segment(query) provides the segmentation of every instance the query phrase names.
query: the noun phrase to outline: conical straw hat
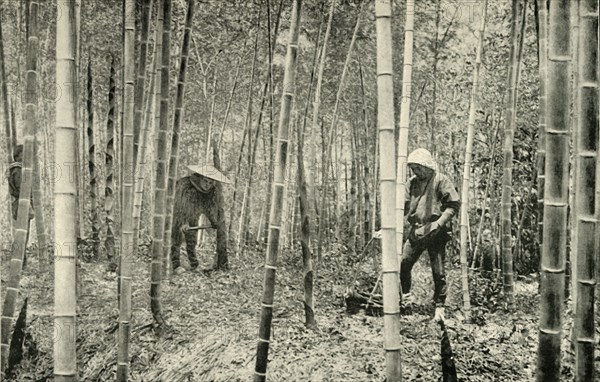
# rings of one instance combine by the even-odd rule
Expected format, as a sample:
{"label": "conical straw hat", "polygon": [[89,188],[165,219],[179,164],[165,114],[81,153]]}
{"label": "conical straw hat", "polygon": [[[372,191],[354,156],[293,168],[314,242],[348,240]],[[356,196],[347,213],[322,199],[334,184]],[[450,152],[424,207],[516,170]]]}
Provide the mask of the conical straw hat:
{"label": "conical straw hat", "polygon": [[230,182],[228,178],[216,168],[214,166],[206,164],[200,165],[188,165],[187,168],[193,172],[214,180],[224,183],[229,184]]}

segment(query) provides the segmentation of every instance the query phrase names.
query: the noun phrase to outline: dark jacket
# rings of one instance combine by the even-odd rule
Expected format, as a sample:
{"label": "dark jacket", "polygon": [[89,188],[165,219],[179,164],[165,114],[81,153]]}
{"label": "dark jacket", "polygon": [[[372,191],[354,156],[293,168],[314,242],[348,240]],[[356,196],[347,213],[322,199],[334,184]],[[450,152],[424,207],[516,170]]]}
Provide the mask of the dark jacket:
{"label": "dark jacket", "polygon": [[460,198],[454,186],[447,176],[439,172],[435,172],[432,177],[426,180],[420,180],[415,176],[411,177],[406,184],[405,214],[409,223],[413,226],[419,226],[438,220],[443,214],[447,224],[457,214],[460,207]]}

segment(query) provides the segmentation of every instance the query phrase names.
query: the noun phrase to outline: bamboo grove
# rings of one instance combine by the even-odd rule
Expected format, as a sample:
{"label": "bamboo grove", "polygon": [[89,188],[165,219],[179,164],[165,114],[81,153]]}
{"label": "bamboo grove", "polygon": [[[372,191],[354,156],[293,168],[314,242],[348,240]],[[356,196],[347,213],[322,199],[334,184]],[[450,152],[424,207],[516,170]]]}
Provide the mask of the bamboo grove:
{"label": "bamboo grove", "polygon": [[[460,198],[460,210],[447,232],[452,238],[445,251],[452,305],[440,321],[445,343],[450,325],[483,326],[481,279],[498,290],[499,310],[518,323],[523,279],[540,283],[535,296],[537,350],[531,373],[538,381],[562,381],[568,367],[577,382],[599,379],[597,366],[600,230],[600,154],[598,0],[542,0],[480,1],[468,18],[445,0],[428,3],[413,1],[265,0],[228,5],[192,0],[115,0],[100,2],[26,0],[0,3],[1,156],[9,185],[0,194],[4,203],[0,232],[4,247],[2,261],[1,378],[11,380],[24,350],[24,317],[46,312],[44,303],[28,296],[38,274],[51,279],[44,289],[50,305],[52,378],[57,381],[88,380],[90,357],[84,352],[96,293],[111,296],[111,314],[97,314],[112,347],[96,372],[120,381],[136,380],[147,342],[173,339],[195,325],[192,318],[185,329],[176,326],[193,308],[235,325],[240,332],[252,327],[246,358],[231,363],[254,381],[277,380],[282,362],[282,318],[299,305],[287,298],[294,291],[302,310],[297,325],[320,338],[331,323],[332,298],[347,306],[351,298],[362,299],[362,309],[377,311],[377,374],[389,382],[410,380],[413,355],[406,343],[412,312],[403,292],[406,252],[414,231],[407,232],[404,222],[411,213],[411,182],[419,176],[409,161],[409,152],[425,147],[435,160],[435,171],[447,174]],[[178,188],[196,165],[219,173],[210,202],[215,210],[201,212],[198,222],[179,222]],[[208,331],[201,339],[189,334],[190,350],[178,371],[155,373],[147,380],[171,380],[205,364],[222,366],[224,361],[199,362],[202,350],[217,352],[225,335]],[[203,294],[235,294],[229,286],[246,273],[253,273],[253,287],[244,287],[235,308],[219,313]],[[197,295],[172,298],[191,281],[198,290]],[[367,272],[374,276],[366,295],[359,290]],[[192,263],[196,248],[206,269],[198,270]],[[184,266],[178,267],[180,244],[174,238],[183,237]],[[92,280],[91,268],[102,267],[102,276]],[[349,268],[352,280],[339,280]]]}

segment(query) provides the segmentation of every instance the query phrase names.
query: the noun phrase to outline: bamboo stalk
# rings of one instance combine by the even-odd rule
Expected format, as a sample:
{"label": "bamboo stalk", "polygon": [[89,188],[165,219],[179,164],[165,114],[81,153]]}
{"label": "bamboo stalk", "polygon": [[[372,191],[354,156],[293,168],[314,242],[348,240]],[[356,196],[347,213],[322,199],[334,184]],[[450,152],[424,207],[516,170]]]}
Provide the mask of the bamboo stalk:
{"label": "bamboo stalk", "polygon": [[265,265],[265,272],[261,310],[261,316],[254,378],[254,382],[261,382],[266,380],[267,363],[273,311],[275,280],[275,273],[279,248],[279,240],[282,221],[282,205],[285,198],[285,172],[287,168],[290,120],[290,113],[294,97],[297,53],[298,47],[298,38],[300,27],[300,17],[302,0],[295,0],[293,4],[284,73],[283,86],[284,91],[281,100],[281,110],[278,131],[278,142],[276,155],[277,163],[275,169],[271,205],[270,223]]}
{"label": "bamboo stalk", "polygon": [[600,98],[598,79],[598,7],[598,0],[579,0],[578,5],[579,30],[578,37],[579,50],[576,106],[577,118],[577,133],[576,160],[578,169],[576,183],[576,222],[578,238],[576,252],[577,272],[574,276],[576,283],[575,331],[575,359],[576,381],[590,381],[595,380],[594,360],[595,356],[595,328],[594,311],[596,280],[595,280],[597,244],[598,218],[600,210],[600,202],[596,196],[598,186],[597,182],[600,177],[600,169],[598,165],[598,147],[597,130],[599,122],[598,110]]}
{"label": "bamboo stalk", "polygon": [[168,118],[169,102],[169,85],[171,9],[171,0],[158,0],[157,29],[155,59],[156,72],[155,83],[156,88],[155,93],[155,123],[156,139],[154,160],[156,163],[153,189],[154,193],[154,206],[152,232],[152,246],[151,283],[150,289],[151,309],[155,323],[161,331],[166,323],[162,314],[161,292],[163,273],[168,267],[168,263],[164,256],[163,244],[164,240],[165,216],[165,203],[167,183]]}
{"label": "bamboo stalk", "polygon": [[412,97],[412,78],[413,56],[414,34],[414,24],[415,4],[413,0],[407,0],[406,5],[406,19],[404,33],[403,71],[402,82],[400,112],[398,147],[396,166],[396,195],[395,202],[396,220],[397,224],[395,228],[396,236],[396,252],[398,259],[398,265],[400,267],[403,249],[403,224],[405,216],[406,183],[407,177],[408,136],[410,124],[410,112]]}
{"label": "bamboo stalk", "polygon": [[137,164],[137,156],[140,149],[141,139],[142,115],[142,111],[144,103],[144,99],[146,76],[146,68],[149,42],[148,39],[151,19],[153,0],[142,0],[142,18],[140,38],[139,59],[138,65],[136,69],[135,93],[134,126],[134,164]]}
{"label": "bamboo stalk", "polygon": [[[462,187],[460,225],[460,252],[461,274],[463,301],[463,305],[466,321],[470,321],[470,300],[468,278],[467,249],[467,236],[470,231],[467,226],[468,222],[469,198],[469,189],[471,174],[471,166],[473,145],[477,106],[480,95],[480,71],[484,41],[485,25],[487,14],[487,0],[484,0],[483,7],[478,36],[478,43],[475,63],[473,71],[473,83],[469,111],[467,137],[465,153],[464,164]],[[482,217],[485,212],[482,211]]]}
{"label": "bamboo stalk", "polygon": [[116,269],[115,256],[114,218],[113,212],[114,200],[114,157],[115,153],[114,148],[115,130],[114,132],[115,116],[115,66],[114,57],[111,57],[110,73],[109,80],[108,104],[106,148],[105,155],[105,170],[106,174],[105,183],[105,198],[104,203],[105,215],[106,235],[104,245],[104,250],[110,263],[109,267],[113,270]]}
{"label": "bamboo stalk", "polygon": [[399,334],[400,330],[399,315],[399,267],[396,246],[396,214],[395,210],[396,202],[396,179],[394,126],[393,85],[392,77],[393,73],[392,54],[392,9],[390,0],[376,0],[375,7],[377,43],[377,86],[379,145],[381,154],[379,158],[381,179],[380,186],[382,201],[381,211],[383,292],[384,314],[384,345],[386,372],[386,381],[391,382],[402,382],[401,360],[400,355],[401,344]]}
{"label": "bamboo stalk", "polygon": [[132,292],[133,232],[133,209],[134,187],[135,180],[133,167],[134,161],[133,153],[134,149],[134,105],[135,59],[134,55],[135,31],[135,0],[124,0],[124,37],[123,60],[124,69],[123,74],[124,85],[123,92],[123,101],[122,152],[122,184],[121,227],[120,273],[119,280],[120,287],[119,314],[119,332],[116,380],[120,382],[126,382],[129,377],[129,352],[131,329],[132,307]]}
{"label": "bamboo stalk", "polygon": [[[55,183],[54,198],[55,211],[54,262],[55,275],[54,286],[54,380],[60,382],[77,381],[76,333],[76,261],[77,253],[75,245],[77,236],[76,226],[77,204],[76,198],[77,178],[65,177]],[[73,21],[77,12],[74,1],[63,0],[58,3],[61,10],[57,15],[56,41],[56,82],[57,86],[67,83],[76,83],[76,72],[77,23]],[[77,159],[76,143],[78,138],[76,120],[77,102],[71,102],[72,97],[59,97],[56,102],[56,118],[55,159],[57,163],[75,163]],[[32,23],[30,28],[37,28],[37,23]],[[75,87],[71,91],[77,96]],[[38,2],[34,1],[31,6]]]}
{"label": "bamboo stalk", "polygon": [[508,306],[512,304],[514,284],[512,249],[511,224],[511,203],[512,181],[513,157],[513,145],[515,128],[517,95],[517,91],[519,79],[522,45],[524,38],[524,32],[526,7],[522,7],[522,19],[520,27],[521,33],[518,33],[518,20],[521,7],[519,7],[520,0],[513,0],[513,5],[511,31],[511,47],[509,57],[508,84],[507,89],[504,126],[505,135],[503,148],[504,160],[504,166],[502,181],[501,214],[503,287],[505,299]]}
{"label": "bamboo stalk", "polygon": [[88,118],[87,125],[88,147],[88,164],[90,187],[91,218],[93,249],[93,254],[97,257],[100,252],[100,240],[99,236],[100,226],[100,217],[97,210],[97,204],[98,188],[96,171],[95,156],[96,156],[95,149],[93,123],[94,125],[93,96],[93,82],[91,62],[91,54],[88,58],[87,79],[87,108]]}
{"label": "bamboo stalk", "polygon": [[[183,113],[185,90],[187,69],[189,56],[189,49],[192,30],[192,24],[195,4],[195,0],[188,0],[188,5],[180,58],[180,67],[178,80],[174,114],[173,127],[169,162],[168,165],[168,178],[166,182],[166,205],[164,226],[163,253],[163,258],[169,259],[166,264],[170,265],[171,235],[173,216],[173,211],[175,191],[175,187],[179,157],[179,137],[183,117]],[[168,274],[169,266],[165,270],[165,274]],[[157,180],[160,173],[160,171],[157,171]]]}
{"label": "bamboo stalk", "polygon": [[546,140],[544,211],[544,224],[542,245],[540,291],[540,314],[537,369],[537,382],[559,381],[561,377],[561,348],[565,275],[568,202],[569,117],[570,88],[569,83],[570,40],[569,17],[570,5],[568,0],[550,1],[549,18],[547,77]]}
{"label": "bamboo stalk", "polygon": [[[361,16],[363,11],[364,3],[361,3],[351,41],[348,50],[340,79],[330,127],[326,145],[326,154],[323,162],[325,170],[323,173],[323,179],[321,201],[318,209],[323,209],[326,201],[328,185],[327,178],[327,172],[331,158],[332,145],[334,144],[336,135],[339,106],[344,88],[345,78],[347,74],[349,63],[360,25]],[[322,255],[322,247],[324,223],[324,219],[322,217],[319,221],[317,235],[317,263],[319,263]]]}

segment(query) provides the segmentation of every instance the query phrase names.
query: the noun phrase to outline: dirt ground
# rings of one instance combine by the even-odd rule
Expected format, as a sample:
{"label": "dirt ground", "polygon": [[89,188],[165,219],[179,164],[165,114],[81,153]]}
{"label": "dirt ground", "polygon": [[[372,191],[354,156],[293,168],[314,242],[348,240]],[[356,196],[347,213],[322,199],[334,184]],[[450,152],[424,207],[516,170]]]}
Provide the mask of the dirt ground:
{"label": "dirt ground", "polygon": [[[149,306],[149,257],[146,252],[136,259],[133,295],[134,314],[130,353],[132,381],[247,381],[252,379],[255,359],[263,276],[263,258],[256,251],[230,258],[231,270],[227,272],[197,273],[188,272],[172,277],[163,288],[163,309],[171,329],[159,336],[154,333]],[[301,258],[286,252],[281,257],[277,277],[271,348],[269,354],[268,381],[384,381],[383,322],[381,317],[366,315],[364,310],[352,315],[345,310],[344,293],[352,282],[354,269],[340,252],[334,249],[325,255],[318,273],[316,307],[318,330],[304,328]],[[537,347],[538,285],[534,280],[517,280],[514,313],[505,313],[500,307],[499,287],[492,281],[475,277],[472,283],[474,323],[463,323],[458,265],[448,263],[449,297],[446,320],[460,381],[530,381],[534,379]],[[81,381],[113,381],[115,376],[117,344],[117,278],[106,270],[106,262],[82,260],[79,265],[77,335],[78,363]],[[424,255],[414,268],[413,280],[416,305],[403,311],[401,318],[402,369],[405,381],[441,381],[440,328],[432,320],[432,278],[427,259]],[[24,273],[21,285],[21,297],[29,296],[28,323],[32,339],[26,342],[26,356],[13,380],[22,381],[52,381],[53,273],[51,265],[44,267],[32,256]],[[574,353],[568,335],[572,321],[567,317],[564,328],[563,356],[563,373],[565,380],[572,379]],[[359,265],[357,288],[371,284],[377,277],[370,260]],[[8,264],[6,252],[2,264],[2,287],[6,286]],[[206,269],[211,265],[212,255],[206,254],[200,258]]]}

